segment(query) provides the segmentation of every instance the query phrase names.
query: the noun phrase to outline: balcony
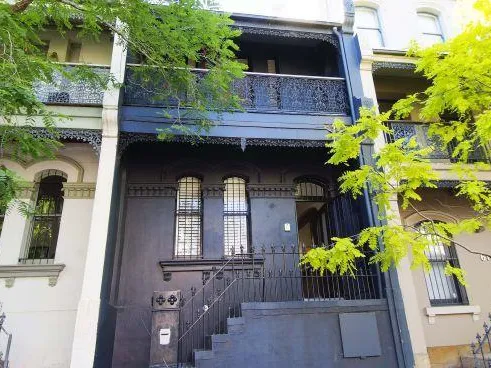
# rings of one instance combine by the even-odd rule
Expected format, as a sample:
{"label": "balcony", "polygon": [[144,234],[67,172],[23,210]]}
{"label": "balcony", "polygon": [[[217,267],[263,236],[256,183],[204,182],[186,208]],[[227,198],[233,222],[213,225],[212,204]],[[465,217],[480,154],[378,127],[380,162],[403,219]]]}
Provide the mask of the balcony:
{"label": "balcony", "polygon": [[[349,102],[345,78],[261,73],[246,72],[245,78],[234,81],[233,90],[241,98],[243,107],[246,112],[257,113],[298,114],[307,115],[349,115]],[[160,107],[176,107],[175,101],[171,99],[163,100],[155,97],[155,91],[164,83],[159,83],[152,87],[142,86],[136,81],[132,70],[128,68],[126,79],[124,95],[124,105],[131,106]],[[204,69],[194,69],[195,73],[206,73]]]}
{"label": "balcony", "polygon": [[[451,153],[453,150],[453,146],[451,145],[447,148],[443,147],[442,143],[438,142],[437,138],[429,137],[428,132],[429,124],[425,123],[410,121],[389,121],[389,126],[392,130],[392,134],[386,136],[386,141],[389,142],[402,138],[410,139],[411,137],[415,137],[420,147],[423,148],[433,146],[434,149],[427,158],[436,162],[456,162],[456,159],[451,157]],[[491,163],[491,147],[477,147],[469,156],[468,163],[482,162]]]}
{"label": "balcony", "polygon": [[[57,73],[54,77],[53,83],[49,84],[40,82],[35,85],[35,92],[38,99],[44,103],[55,105],[70,105],[93,106],[101,106],[103,100],[104,90],[98,87],[92,86],[88,83],[82,81],[78,82],[74,82],[67,79],[62,76],[61,73]],[[95,65],[90,67],[98,74],[109,74],[109,66]],[[67,65],[66,68],[73,68],[75,65]]]}

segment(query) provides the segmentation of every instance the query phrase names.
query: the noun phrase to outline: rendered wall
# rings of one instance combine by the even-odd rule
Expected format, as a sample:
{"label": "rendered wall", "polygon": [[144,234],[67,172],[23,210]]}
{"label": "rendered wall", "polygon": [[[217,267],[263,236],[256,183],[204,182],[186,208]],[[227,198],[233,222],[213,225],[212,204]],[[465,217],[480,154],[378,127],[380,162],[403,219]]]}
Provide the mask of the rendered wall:
{"label": "rendered wall", "polygon": [[[6,287],[5,279],[0,279],[0,300],[3,304],[3,309],[7,317],[4,326],[13,336],[10,357],[11,367],[41,368],[68,367],[70,363],[72,341],[77,307],[80,295],[93,202],[91,198],[75,198],[71,196],[65,199],[64,203],[54,264],[64,264],[65,268],[59,275],[56,285],[49,286],[48,277],[16,277],[12,287]],[[95,183],[96,179],[98,160],[95,152],[88,144],[77,144],[69,143],[57,153],[62,157],[55,160],[31,163],[16,167],[18,174],[31,182],[36,173],[45,169],[58,169],[68,174],[68,183]],[[24,245],[27,228],[26,219],[13,210],[7,214],[0,240],[0,265],[16,265]],[[9,161],[1,161],[8,167],[13,168],[17,165]]]}
{"label": "rendered wall", "polygon": [[[413,277],[417,290],[417,301],[428,347],[468,345],[472,342],[477,332],[481,332],[483,323],[491,309],[491,291],[489,287],[489,277],[485,276],[491,274],[491,260],[483,260],[480,256],[471,254],[457,246],[456,248],[461,268],[465,269],[467,285],[466,289],[469,301],[469,306],[479,306],[481,310],[480,315],[473,318],[473,314],[468,312],[460,314],[437,315],[432,325],[426,312],[426,307],[430,307],[429,299],[423,270],[419,269],[413,271]],[[422,202],[417,204],[419,210],[424,211],[425,215],[435,220],[448,221],[461,220],[473,216],[472,211],[464,200],[456,198],[450,189],[434,189],[424,191]],[[490,252],[489,240],[491,235],[489,231],[472,234],[463,234],[456,237],[456,241],[475,251]],[[423,219],[409,210],[401,210],[401,217],[404,224],[413,225]]]}

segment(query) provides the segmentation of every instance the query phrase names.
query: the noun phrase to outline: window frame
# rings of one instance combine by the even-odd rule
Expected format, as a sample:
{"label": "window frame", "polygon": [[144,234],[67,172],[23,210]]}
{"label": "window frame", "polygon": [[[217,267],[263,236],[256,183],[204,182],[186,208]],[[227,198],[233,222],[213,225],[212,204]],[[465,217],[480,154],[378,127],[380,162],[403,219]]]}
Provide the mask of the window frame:
{"label": "window frame", "polygon": [[[224,239],[223,242],[224,246],[223,249],[225,257],[232,257],[238,254],[245,254],[249,251],[250,243],[250,199],[247,188],[247,179],[239,175],[229,175],[223,179],[224,188],[223,199],[223,235]],[[228,247],[234,252],[227,252],[227,240],[226,242],[227,227],[225,217],[240,217],[245,218],[245,248],[240,243],[239,248],[240,252],[237,252],[237,246],[235,243],[232,247]],[[229,211],[226,209],[227,187],[227,181],[233,179],[237,179],[243,183],[229,183],[232,185],[243,185],[244,201],[246,208],[245,210],[233,210]],[[239,188],[239,201],[241,192]],[[231,198],[234,198],[232,194]]]}
{"label": "window frame", "polygon": [[[419,34],[422,39],[426,40],[427,36],[435,37],[436,36],[440,37],[441,42],[445,42],[445,36],[443,30],[442,24],[440,18],[440,16],[431,12],[430,12],[422,10],[421,11],[417,11]],[[440,33],[432,33],[424,32],[420,27],[420,21],[422,17],[431,18],[432,18],[437,26]],[[436,43],[432,43],[428,45],[431,45]]]}
{"label": "window frame", "polygon": [[[68,174],[56,169],[47,169],[38,174],[35,182],[36,192],[34,203],[36,209],[41,199],[39,194],[43,191],[41,186],[44,184],[50,185],[55,184],[62,184],[56,199],[55,206],[55,213],[45,214],[47,213],[36,214],[30,219],[25,242],[19,261],[20,264],[53,264],[55,259],[58,246],[58,241],[61,225],[61,221],[63,214],[64,201],[63,184],[67,182]],[[54,220],[49,226],[55,226],[56,235],[52,237],[51,242],[47,247],[47,252],[46,257],[38,257],[32,256],[34,248],[44,248],[39,246],[33,246],[34,242],[34,230],[37,223],[43,224],[42,219]],[[50,182],[46,179],[54,177],[59,178],[59,183],[54,182]]]}
{"label": "window frame", "polygon": [[[191,259],[202,258],[203,254],[203,181],[201,177],[197,175],[190,174],[181,176],[177,181],[177,188],[175,206],[174,240],[174,244],[173,257],[176,259]],[[186,254],[186,244],[184,244],[183,251],[180,251],[179,238],[179,231],[180,223],[179,221],[181,217],[184,218],[198,218],[199,222],[198,232],[199,234],[199,240],[196,254]],[[183,180],[187,180],[189,179],[196,179],[199,186],[199,196],[195,197],[196,198],[190,197],[192,201],[197,200],[198,202],[197,210],[184,208],[181,213],[180,204],[181,183],[186,184]],[[191,184],[191,192],[193,189],[193,184]],[[190,247],[194,248],[192,243]],[[190,227],[193,226],[192,221]],[[191,232],[191,237],[193,236]]]}
{"label": "window frame", "polygon": [[[379,47],[385,47],[385,39],[382,28],[382,24],[379,13],[378,8],[370,6],[364,5],[355,6],[355,22],[354,26],[358,34],[361,29],[363,35],[363,30],[370,31],[377,31],[379,36],[379,41],[380,41],[379,45],[372,45],[370,41],[370,46],[373,50]],[[378,26],[377,28],[369,27],[360,27],[356,23],[356,16],[357,10],[369,10],[373,14]]]}
{"label": "window frame", "polygon": [[[428,254],[429,250],[425,250],[425,253],[432,267],[430,271],[424,273],[424,277],[429,300],[432,307],[437,306],[444,306],[467,305],[469,304],[467,292],[464,286],[460,284],[455,276],[447,276],[440,272],[438,276],[434,270],[440,269],[433,266],[435,264],[442,265],[444,266],[448,261],[452,267],[460,267],[460,264],[455,246],[452,241],[450,246],[443,244],[436,239],[436,235],[430,234],[419,233],[423,236],[429,236],[433,242],[435,240],[439,243],[430,245],[433,247],[443,247],[444,257],[433,259],[431,258],[431,254]],[[435,289],[438,293],[438,296],[441,296],[438,287],[439,283],[442,284],[446,281],[447,290],[455,290],[457,297],[455,298],[431,298],[436,295]],[[422,224],[429,222],[427,221],[420,221],[414,226],[418,229],[421,229]],[[442,223],[445,221],[433,220],[434,223]],[[452,285],[448,285],[450,279],[452,281]]]}

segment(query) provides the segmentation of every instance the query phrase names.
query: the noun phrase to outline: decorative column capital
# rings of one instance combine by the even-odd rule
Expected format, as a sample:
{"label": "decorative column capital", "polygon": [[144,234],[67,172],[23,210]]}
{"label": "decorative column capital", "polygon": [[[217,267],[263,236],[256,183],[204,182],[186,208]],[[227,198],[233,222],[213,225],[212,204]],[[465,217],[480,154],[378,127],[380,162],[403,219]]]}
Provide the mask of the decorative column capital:
{"label": "decorative column capital", "polygon": [[96,183],[63,183],[63,190],[65,199],[93,199],[95,194]]}
{"label": "decorative column capital", "polygon": [[20,185],[20,189],[18,193],[18,198],[21,199],[30,199],[32,198],[35,191],[35,183],[31,182],[25,182]]}

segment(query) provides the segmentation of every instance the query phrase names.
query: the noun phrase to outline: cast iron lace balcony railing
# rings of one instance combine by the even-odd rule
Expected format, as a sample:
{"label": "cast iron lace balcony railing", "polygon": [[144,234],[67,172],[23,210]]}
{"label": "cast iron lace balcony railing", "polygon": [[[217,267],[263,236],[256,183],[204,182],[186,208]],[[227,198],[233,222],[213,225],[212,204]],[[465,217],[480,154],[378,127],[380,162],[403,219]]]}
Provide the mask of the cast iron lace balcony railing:
{"label": "cast iron lace balcony railing", "polygon": [[[344,115],[349,114],[349,102],[346,83],[344,78],[275,74],[246,72],[244,78],[234,81],[233,90],[241,98],[243,107],[247,112],[294,113],[321,115]],[[134,71],[129,67],[126,74],[124,101],[124,105],[143,106],[152,106],[171,107],[176,106],[175,98],[159,99],[154,92],[163,87],[164,83],[154,82],[152,86],[143,85],[136,80]],[[193,69],[194,73],[203,74],[207,71],[203,69]]]}
{"label": "cast iron lace balcony railing", "polygon": [[[67,79],[62,76],[60,72],[55,74],[53,83],[49,84],[40,82],[35,85],[36,96],[44,103],[48,104],[67,105],[87,105],[98,106],[102,105],[104,90],[98,87],[92,86],[88,83],[82,81],[74,82]],[[97,73],[103,74],[105,73],[109,74],[109,66],[95,65],[89,66]],[[69,69],[75,66],[67,64],[66,68]]]}
{"label": "cast iron lace balcony railing", "polygon": [[[431,160],[438,160],[456,162],[456,159],[451,156],[455,145],[450,144],[449,147],[443,147],[443,143],[439,142],[438,138],[429,136],[428,132],[429,124],[420,122],[399,120],[401,121],[389,121],[388,124],[392,130],[392,134],[386,134],[385,138],[387,142],[392,142],[398,139],[403,138],[409,139],[415,137],[417,142],[421,148],[432,146],[434,149],[427,158]],[[485,147],[477,147],[469,154],[468,163],[483,162],[489,163],[491,160],[491,146]]]}

